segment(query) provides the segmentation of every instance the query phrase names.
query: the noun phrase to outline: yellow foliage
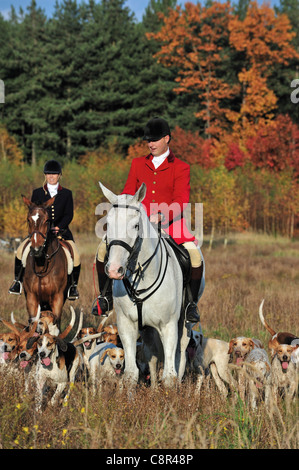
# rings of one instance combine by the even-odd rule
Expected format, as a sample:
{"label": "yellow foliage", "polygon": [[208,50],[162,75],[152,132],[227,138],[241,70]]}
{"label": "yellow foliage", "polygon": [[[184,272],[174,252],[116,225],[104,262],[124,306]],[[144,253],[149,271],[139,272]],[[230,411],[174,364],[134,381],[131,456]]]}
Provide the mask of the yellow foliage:
{"label": "yellow foliage", "polygon": [[23,154],[21,150],[18,146],[14,138],[9,135],[5,127],[0,125],[0,160],[8,160],[19,166],[22,164]]}
{"label": "yellow foliage", "polygon": [[27,209],[24,204],[21,198],[18,197],[13,200],[7,205],[2,209],[3,213],[3,218],[4,232],[6,236],[13,237],[20,237],[24,238],[28,233],[26,221],[27,215]]}

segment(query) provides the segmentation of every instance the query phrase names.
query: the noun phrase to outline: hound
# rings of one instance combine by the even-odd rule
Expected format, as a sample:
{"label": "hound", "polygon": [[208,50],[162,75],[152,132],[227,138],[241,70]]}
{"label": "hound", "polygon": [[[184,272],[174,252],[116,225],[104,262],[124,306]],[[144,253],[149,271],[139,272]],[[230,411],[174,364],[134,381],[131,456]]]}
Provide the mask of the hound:
{"label": "hound", "polygon": [[232,388],[236,388],[236,384],[228,367],[229,359],[228,351],[229,349],[229,343],[221,340],[210,338],[206,338],[201,334],[198,341],[193,362],[193,370],[197,373],[196,386],[196,392],[200,393],[201,388],[206,371],[210,370],[222,397],[226,399],[228,392],[226,385]]}
{"label": "hound", "polygon": [[263,309],[264,299],[263,299],[260,305],[259,310],[259,316],[262,323],[264,327],[268,330],[271,335],[271,338],[268,343],[268,346],[271,353],[272,357],[276,355],[276,350],[281,344],[285,344],[290,345],[297,340],[297,344],[299,344],[299,337],[298,337],[291,333],[285,332],[280,332],[276,333],[269,325],[264,318],[263,313]]}
{"label": "hound", "polygon": [[41,312],[40,318],[37,325],[37,333],[41,335],[48,333],[57,336],[60,334],[60,330],[55,322],[56,318],[50,310],[46,310]]}
{"label": "hound", "polygon": [[93,353],[89,358],[90,366],[90,374],[92,386],[93,394],[95,394],[96,388],[96,384],[101,385],[101,381],[105,378],[110,379],[115,378],[119,378],[124,370],[124,350],[118,347],[111,343],[98,343]]}
{"label": "hound", "polygon": [[[231,369],[237,369],[238,375],[238,387],[241,398],[244,402],[245,399],[246,387],[246,380],[244,372],[244,369],[242,369],[242,365],[252,350],[257,349],[263,349],[263,346],[260,340],[253,338],[246,337],[240,336],[232,339],[229,343],[228,356],[229,354],[229,364]],[[237,368],[232,366],[236,365]]]}
{"label": "hound", "polygon": [[28,392],[31,381],[34,381],[35,371],[37,360],[37,346],[36,341],[39,336],[37,332],[36,333],[37,322],[33,322],[29,331],[24,330],[20,335],[20,338],[18,348],[18,364],[20,369],[24,371],[25,391]]}
{"label": "hound", "polygon": [[271,376],[272,396],[277,403],[277,398],[279,393],[285,398],[288,403],[295,399],[298,383],[298,365],[293,359],[293,355],[294,351],[298,351],[298,344],[293,346],[286,344],[281,344],[274,348],[273,348],[271,368],[272,372]]}
{"label": "hound", "polygon": [[254,338],[250,338],[241,336],[232,339],[229,343],[228,353],[230,357],[229,361],[238,365],[242,364],[246,358],[249,353],[255,348],[259,348],[263,349],[263,346],[260,340]]}
{"label": "hound", "polygon": [[118,333],[118,329],[115,323],[114,324],[108,325],[101,327],[103,328],[98,328],[98,332],[103,332],[103,342],[108,342],[120,347],[121,345],[121,341]]}
{"label": "hound", "polygon": [[16,359],[17,355],[17,349],[19,342],[19,337],[18,333],[12,332],[7,332],[9,333],[4,333],[0,334],[0,364],[4,364],[6,365],[10,364]]}
{"label": "hound", "polygon": [[264,399],[265,404],[268,406],[270,397],[271,373],[271,365],[266,351],[261,348],[253,348],[246,357],[243,363],[243,368],[245,369],[246,391],[248,395],[250,405],[254,411],[257,407],[257,403]]}
{"label": "hound", "polygon": [[69,395],[70,389],[70,384],[75,381],[76,374],[79,368],[81,360],[79,353],[75,346],[71,343],[67,343],[59,337],[51,335],[47,333],[39,337],[37,344],[37,348],[38,358],[36,374],[36,410],[40,411],[42,406],[43,396],[46,390],[48,384],[54,386],[55,390],[51,400],[51,405],[55,404],[68,385],[68,391],[64,400],[66,401]]}

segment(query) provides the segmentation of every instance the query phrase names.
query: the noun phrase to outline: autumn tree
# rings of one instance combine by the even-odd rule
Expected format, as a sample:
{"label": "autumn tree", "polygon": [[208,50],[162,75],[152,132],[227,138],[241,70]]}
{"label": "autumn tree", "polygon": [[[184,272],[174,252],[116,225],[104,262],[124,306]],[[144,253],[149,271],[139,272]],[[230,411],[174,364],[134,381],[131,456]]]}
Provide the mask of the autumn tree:
{"label": "autumn tree", "polygon": [[236,133],[245,130],[254,133],[260,122],[268,122],[274,118],[277,102],[277,98],[274,93],[269,87],[267,81],[277,64],[287,65],[292,58],[299,57],[291,43],[294,36],[289,19],[285,14],[276,15],[273,9],[266,4],[259,6],[256,1],[250,3],[243,21],[236,16],[231,16],[229,21],[230,43],[233,48],[244,54],[243,67],[238,76],[242,89],[242,101],[239,114],[230,112],[229,116],[234,123],[234,129]]}
{"label": "autumn tree", "polygon": [[[178,6],[175,10],[169,10],[168,16],[161,14],[164,24],[158,33],[148,33],[147,38],[156,40],[162,45],[155,57],[163,64],[168,67],[176,67],[178,71],[176,81],[178,85],[174,90],[178,93],[193,93],[197,91],[200,104],[200,108],[196,114],[197,118],[201,119],[204,123],[206,137],[219,136],[226,122],[226,112],[229,108],[229,100],[233,98],[238,91],[239,87],[228,83],[224,80],[225,72],[229,59],[228,50],[229,42],[228,27],[231,15],[231,7],[229,2],[222,4],[218,2],[214,2],[208,6],[203,7],[199,4],[186,3],[185,10]],[[227,108],[222,105],[225,99]]]}

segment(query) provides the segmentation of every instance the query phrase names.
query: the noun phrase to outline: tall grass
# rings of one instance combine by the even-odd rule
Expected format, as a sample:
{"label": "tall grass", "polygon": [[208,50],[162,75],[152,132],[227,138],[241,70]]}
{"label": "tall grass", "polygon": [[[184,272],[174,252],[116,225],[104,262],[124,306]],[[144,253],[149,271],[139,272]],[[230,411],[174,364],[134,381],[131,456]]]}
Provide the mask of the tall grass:
{"label": "tall grass", "polygon": [[[83,382],[75,382],[68,401],[64,405],[46,408],[42,414],[36,414],[34,407],[34,391],[25,394],[22,377],[10,375],[0,370],[0,448],[11,449],[165,449],[292,449],[298,448],[298,400],[288,409],[282,400],[268,410],[261,404],[255,413],[239,398],[234,402],[230,399],[222,400],[213,381],[209,378],[204,382],[200,396],[196,396],[194,384],[190,378],[174,389],[166,390],[162,387],[152,390],[144,386],[137,387],[135,394],[106,385],[100,393],[93,397]],[[219,338],[227,341],[236,335],[246,335],[260,338],[267,349],[269,336],[259,321],[258,310],[260,301],[265,298],[264,315],[275,330],[297,333],[299,296],[299,242],[261,238],[255,235],[251,237],[236,237],[225,247],[218,242],[210,252],[204,245],[203,250],[206,263],[206,290],[199,304],[203,331],[206,336]],[[98,320],[89,313],[95,293],[93,285],[93,259],[97,244],[96,237],[79,235],[76,239],[82,255],[82,273],[79,284],[80,300],[73,304],[78,312],[81,306],[85,312],[84,321],[85,325],[96,325]],[[26,320],[25,297],[9,296],[7,290],[13,276],[13,255],[0,251],[0,288],[2,293],[0,317],[9,319],[12,309],[17,319]],[[64,324],[70,316],[69,301],[64,306]],[[7,331],[3,325],[0,331]]]}

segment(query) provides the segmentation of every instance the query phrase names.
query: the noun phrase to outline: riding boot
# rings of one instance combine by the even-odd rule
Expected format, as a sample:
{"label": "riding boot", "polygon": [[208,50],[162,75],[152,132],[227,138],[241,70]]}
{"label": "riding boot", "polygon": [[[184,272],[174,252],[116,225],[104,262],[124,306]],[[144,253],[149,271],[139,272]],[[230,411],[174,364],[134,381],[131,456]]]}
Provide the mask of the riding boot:
{"label": "riding boot", "polygon": [[75,300],[79,298],[79,293],[77,287],[80,274],[81,266],[81,264],[77,265],[79,266],[74,266],[71,276],[71,284],[68,291],[68,299],[71,300]]}
{"label": "riding boot", "polygon": [[191,298],[186,308],[185,313],[185,323],[196,323],[200,321],[199,311],[197,306],[199,289],[200,289],[203,271],[203,267],[202,265],[198,268],[192,268],[191,277],[189,284],[189,289],[191,294]]}
{"label": "riding boot", "polygon": [[14,268],[15,278],[12,284],[9,289],[9,294],[21,295],[22,289],[22,284],[24,272],[24,268],[21,260],[19,260],[16,256],[15,259],[15,266]]}
{"label": "riding boot", "polygon": [[94,302],[91,314],[96,315],[107,316],[107,312],[109,312],[113,307],[112,283],[112,279],[107,276],[104,269],[105,264],[96,259],[96,264],[100,294]]}

